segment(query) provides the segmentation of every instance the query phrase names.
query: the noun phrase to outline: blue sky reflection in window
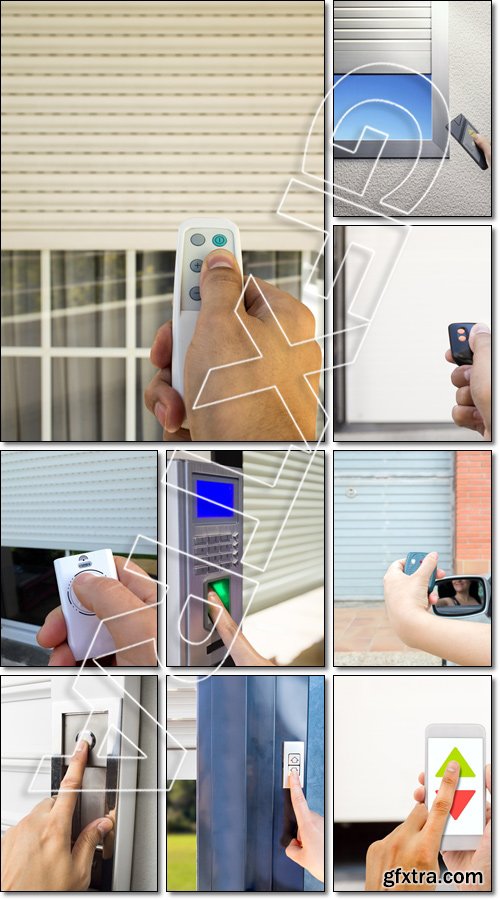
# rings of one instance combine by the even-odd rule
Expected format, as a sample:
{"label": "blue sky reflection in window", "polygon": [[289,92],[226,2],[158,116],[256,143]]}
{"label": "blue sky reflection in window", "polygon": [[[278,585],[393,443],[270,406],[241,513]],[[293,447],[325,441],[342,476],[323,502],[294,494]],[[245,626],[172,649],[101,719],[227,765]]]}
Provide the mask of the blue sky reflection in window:
{"label": "blue sky reflection in window", "polygon": [[[418,140],[419,134],[415,123],[405,110],[409,111],[419,123],[423,140],[432,140],[432,87],[429,74],[423,77],[417,74],[355,74],[345,76],[341,82],[342,75],[334,75],[334,86],[340,81],[334,92],[334,124],[335,142],[356,141],[361,137],[365,126],[387,134],[389,140]],[[363,140],[381,140],[381,136],[375,131],[367,130]],[[347,115],[337,130],[337,125],[344,114],[357,104],[362,104]],[[369,102],[382,100],[390,102]],[[390,104],[398,104],[402,109]]]}

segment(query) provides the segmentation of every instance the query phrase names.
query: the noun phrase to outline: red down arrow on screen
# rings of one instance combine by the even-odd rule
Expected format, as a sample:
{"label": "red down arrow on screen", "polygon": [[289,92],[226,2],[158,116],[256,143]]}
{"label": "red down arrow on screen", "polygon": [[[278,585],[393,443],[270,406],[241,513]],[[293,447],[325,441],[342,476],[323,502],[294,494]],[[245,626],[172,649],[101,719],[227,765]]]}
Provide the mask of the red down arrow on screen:
{"label": "red down arrow on screen", "polygon": [[[476,792],[475,790],[457,790],[455,793],[453,802],[450,810],[450,814],[456,821],[464,810]],[[436,795],[438,792],[436,789]]]}

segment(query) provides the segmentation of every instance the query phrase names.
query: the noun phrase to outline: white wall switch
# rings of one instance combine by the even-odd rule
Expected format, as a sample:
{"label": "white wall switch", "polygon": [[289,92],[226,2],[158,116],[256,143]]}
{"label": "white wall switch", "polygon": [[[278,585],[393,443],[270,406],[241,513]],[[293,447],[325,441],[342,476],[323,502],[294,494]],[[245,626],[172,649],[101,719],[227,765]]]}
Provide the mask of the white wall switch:
{"label": "white wall switch", "polygon": [[283,788],[289,788],[289,776],[291,772],[296,772],[299,776],[301,787],[304,787],[305,750],[305,742],[297,741],[285,741],[283,744]]}

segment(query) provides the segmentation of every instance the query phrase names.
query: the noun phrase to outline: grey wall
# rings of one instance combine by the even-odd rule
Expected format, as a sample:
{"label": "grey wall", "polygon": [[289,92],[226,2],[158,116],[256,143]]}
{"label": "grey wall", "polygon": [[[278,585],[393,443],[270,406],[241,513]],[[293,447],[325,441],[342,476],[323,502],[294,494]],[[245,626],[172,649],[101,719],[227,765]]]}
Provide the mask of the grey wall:
{"label": "grey wall", "polygon": [[[158,886],[157,867],[158,820],[157,765],[157,750],[159,735],[159,727],[141,710],[139,741],[138,745],[148,758],[138,762],[138,792],[137,797],[131,885],[131,891],[156,891]],[[141,678],[141,706],[156,718],[157,714],[157,693],[158,681],[156,676],[143,676]],[[152,789],[150,793],[143,793],[147,789]]]}
{"label": "grey wall", "polygon": [[[488,0],[453,0],[449,4],[449,38],[450,114],[452,118],[462,112],[483,135],[491,136],[491,4]],[[451,139],[450,158],[445,161],[435,184],[412,215],[419,216],[487,216],[491,214],[491,176],[489,171],[483,172],[455,141]],[[363,205],[380,213],[391,214],[388,209],[378,205],[379,198],[395,187],[409,173],[413,160],[381,160],[362,201]],[[410,208],[425,191],[436,171],[437,162],[433,160],[420,160],[415,173],[390,202],[405,210]],[[334,160],[334,183],[360,192],[371,170],[374,160]],[[370,215],[342,201],[334,200],[334,214],[338,216]]]}

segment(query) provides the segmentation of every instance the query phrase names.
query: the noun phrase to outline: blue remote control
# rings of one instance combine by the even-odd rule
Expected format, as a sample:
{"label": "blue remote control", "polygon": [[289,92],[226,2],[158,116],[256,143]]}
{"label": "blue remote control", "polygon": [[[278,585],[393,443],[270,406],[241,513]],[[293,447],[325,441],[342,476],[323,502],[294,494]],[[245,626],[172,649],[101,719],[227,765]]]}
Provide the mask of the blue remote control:
{"label": "blue remote control", "polygon": [[[424,552],[415,551],[408,553],[404,567],[404,574],[410,575],[418,570],[422,562],[428,554]],[[428,592],[431,593],[435,585],[437,574],[437,567],[436,567],[429,581]]]}

